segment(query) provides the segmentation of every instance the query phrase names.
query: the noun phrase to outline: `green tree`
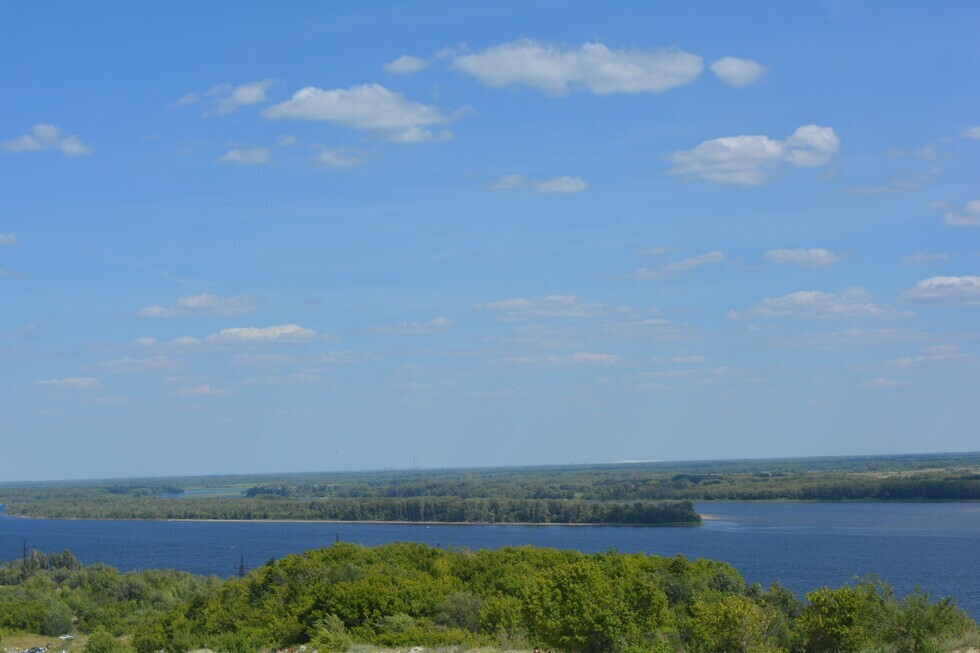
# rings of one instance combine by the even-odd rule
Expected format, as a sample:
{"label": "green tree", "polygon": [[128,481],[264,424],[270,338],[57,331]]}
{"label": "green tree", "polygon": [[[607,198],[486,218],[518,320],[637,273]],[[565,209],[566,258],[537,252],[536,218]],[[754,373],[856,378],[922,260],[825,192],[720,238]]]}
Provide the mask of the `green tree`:
{"label": "green tree", "polygon": [[879,626],[885,622],[885,602],[890,591],[877,583],[868,581],[855,587],[847,586],[834,590],[824,588],[809,593],[805,596],[809,602],[797,622],[803,641],[804,650],[808,653],[854,653],[877,643],[881,636]]}
{"label": "green tree", "polygon": [[592,560],[584,559],[579,561],[562,564],[540,575],[532,581],[525,600],[525,610],[531,636],[540,638],[546,644],[563,650],[587,653],[599,653],[612,650],[621,645],[625,628],[623,620],[627,613],[610,578]]}
{"label": "green tree", "polygon": [[727,595],[716,601],[698,600],[692,608],[694,619],[693,635],[700,649],[710,653],[747,653],[764,647],[770,618],[761,607],[745,596],[737,595]]}
{"label": "green tree", "polygon": [[969,620],[963,612],[957,609],[952,599],[948,597],[934,603],[929,593],[916,588],[914,592],[908,595],[892,609],[886,626],[885,640],[894,646],[897,653],[932,653],[939,650],[939,642],[962,634],[969,626]]}
{"label": "green tree", "polygon": [[117,640],[106,630],[101,627],[91,634],[84,648],[84,653],[124,653],[128,650],[126,646]]}

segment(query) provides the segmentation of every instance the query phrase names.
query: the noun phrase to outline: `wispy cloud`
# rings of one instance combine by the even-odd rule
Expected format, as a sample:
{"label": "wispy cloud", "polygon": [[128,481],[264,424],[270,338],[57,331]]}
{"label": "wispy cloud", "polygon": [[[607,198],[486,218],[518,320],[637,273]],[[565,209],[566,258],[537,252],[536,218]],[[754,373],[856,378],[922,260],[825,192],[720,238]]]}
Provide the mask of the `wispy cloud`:
{"label": "wispy cloud", "polygon": [[111,374],[129,374],[170,371],[180,369],[181,365],[179,361],[173,360],[165,356],[157,356],[139,358],[129,357],[120,359],[104,361],[99,364],[99,368]]}
{"label": "wispy cloud", "polygon": [[619,365],[626,362],[624,358],[615,354],[588,352],[578,352],[564,355],[532,356],[511,356],[489,361],[485,364],[492,366],[504,365],[509,366],[605,366]]}
{"label": "wispy cloud", "polygon": [[254,299],[248,296],[223,297],[209,293],[202,293],[196,295],[182,296],[178,298],[175,305],[167,307],[155,305],[141,309],[136,313],[139,317],[162,318],[206,316],[235,316],[249,314],[257,308]]}
{"label": "wispy cloud", "polygon": [[225,396],[231,393],[226,390],[212,387],[209,383],[195,386],[187,387],[176,389],[172,394],[179,397],[204,397]]}
{"label": "wispy cloud", "polygon": [[933,166],[927,172],[899,177],[893,179],[886,184],[874,186],[853,188],[850,192],[860,195],[872,195],[896,193],[920,189],[923,185],[939,176],[942,172],[941,168]]}
{"label": "wispy cloud", "polygon": [[267,92],[275,82],[271,79],[265,79],[235,86],[229,83],[217,84],[205,93],[193,92],[186,94],[173,103],[173,106],[180,107],[192,105],[204,102],[208,107],[203,116],[224,116],[235,112],[243,107],[262,103],[267,101]]}
{"label": "wispy cloud", "polygon": [[781,249],[771,250],[765,253],[764,257],[771,262],[778,265],[793,264],[808,267],[825,267],[839,263],[841,259],[840,255],[822,248],[813,248],[809,249]]}
{"label": "wispy cloud", "polygon": [[767,298],[742,315],[731,313],[731,317],[751,316],[802,319],[859,319],[863,318],[884,319],[893,319],[910,316],[908,313],[902,313],[892,306],[876,304],[872,300],[871,294],[865,288],[848,288],[838,294],[821,291],[800,291],[777,297]]}
{"label": "wispy cloud", "polygon": [[278,325],[267,327],[243,327],[227,328],[207,337],[206,342],[220,344],[279,344],[283,343],[294,344],[311,342],[316,339],[317,334],[314,330],[291,324]]}
{"label": "wispy cloud", "polygon": [[393,74],[403,75],[415,73],[425,69],[429,65],[426,60],[418,57],[407,55],[403,55],[383,66],[384,71]]}
{"label": "wispy cloud", "polygon": [[931,253],[924,253],[920,252],[902,257],[902,263],[906,265],[925,265],[949,259],[949,254],[945,252]]}
{"label": "wispy cloud", "polygon": [[607,312],[607,307],[599,303],[587,303],[582,301],[574,295],[563,295],[558,294],[532,298],[524,298],[520,297],[474,305],[474,308],[488,310],[495,314],[495,318],[502,321],[514,321],[547,318],[583,318],[594,317]]}
{"label": "wispy cloud", "polygon": [[659,92],[691,83],[700,75],[703,65],[701,57],[676,49],[664,49],[651,51],[635,50],[612,50],[601,43],[586,43],[577,48],[565,49],[525,39],[494,46],[480,52],[457,57],[452,64],[456,69],[472,75],[486,85],[496,87],[519,85],[530,87],[558,97],[572,90],[587,90],[597,94]]}
{"label": "wispy cloud", "polygon": [[98,379],[91,377],[67,377],[65,378],[56,378],[35,382],[36,385],[48,386],[61,389],[76,390],[86,390],[97,389],[101,387],[101,383]]}
{"label": "wispy cloud", "polygon": [[717,60],[711,64],[710,69],[723,83],[735,87],[743,87],[754,84],[760,81],[768,71],[767,67],[751,59],[743,59],[729,56]]}
{"label": "wispy cloud", "polygon": [[365,159],[358,155],[352,154],[348,154],[346,150],[342,148],[334,148],[332,149],[324,149],[315,157],[316,161],[327,166],[332,167],[346,168],[359,166],[365,163]]}
{"label": "wispy cloud", "polygon": [[980,200],[972,200],[960,209],[947,212],[944,216],[944,223],[950,226],[961,227],[973,227],[980,226]]}
{"label": "wispy cloud", "polygon": [[804,125],[784,140],[774,139],[761,135],[744,135],[719,138],[703,142],[694,149],[676,152],[669,157],[675,166],[669,173],[716,182],[749,186],[760,185],[767,181],[771,171],[782,166],[806,167],[828,165],[840,148],[840,140],[832,128],[815,125]]}
{"label": "wispy cloud", "polygon": [[631,273],[616,278],[622,279],[661,280],[676,277],[688,271],[707,265],[718,263],[724,260],[724,254],[718,250],[672,262],[655,268],[647,267],[641,268]]}
{"label": "wispy cloud", "polygon": [[964,276],[936,276],[920,281],[911,289],[905,292],[903,298],[908,301],[937,304],[964,305],[980,305],[980,276],[966,275]]}
{"label": "wispy cloud", "polygon": [[493,190],[505,190],[525,188],[530,188],[542,194],[572,194],[585,191],[588,187],[587,183],[579,177],[566,176],[542,180],[532,180],[520,174],[509,174],[501,177],[486,188]]}
{"label": "wispy cloud", "polygon": [[455,326],[455,320],[450,319],[443,317],[438,317],[425,322],[413,322],[405,321],[394,324],[376,326],[369,329],[371,333],[413,336],[419,336],[428,335],[446,332]]}
{"label": "wispy cloud", "polygon": [[409,100],[403,95],[378,84],[364,84],[345,89],[326,90],[310,86],[297,91],[290,100],[265,109],[262,114],[269,119],[299,119],[330,122],[352,128],[376,133],[386,140],[407,143],[451,138],[451,132],[443,131],[437,135],[430,131],[431,127],[447,123],[449,119],[436,107]]}
{"label": "wispy cloud", "polygon": [[14,234],[10,234],[0,234],[0,246],[7,246],[19,244]]}
{"label": "wispy cloud", "polygon": [[233,148],[219,158],[217,162],[224,163],[231,163],[241,165],[257,165],[266,164],[271,162],[271,151],[267,148]]}
{"label": "wispy cloud", "polygon": [[35,125],[29,133],[7,141],[2,144],[3,149],[15,153],[35,151],[54,150],[61,152],[64,156],[75,157],[90,155],[95,150],[83,142],[77,135],[64,135],[63,131],[56,125],[40,123]]}
{"label": "wispy cloud", "polygon": [[960,135],[964,138],[975,140],[980,140],[980,126],[973,126],[962,131]]}

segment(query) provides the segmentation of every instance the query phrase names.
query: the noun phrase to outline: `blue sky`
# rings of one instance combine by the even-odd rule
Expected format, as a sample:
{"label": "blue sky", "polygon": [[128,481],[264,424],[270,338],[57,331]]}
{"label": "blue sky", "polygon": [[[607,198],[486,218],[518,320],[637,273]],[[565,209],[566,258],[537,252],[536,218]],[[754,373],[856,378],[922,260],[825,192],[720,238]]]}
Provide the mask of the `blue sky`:
{"label": "blue sky", "polygon": [[980,110],[976,3],[970,2],[540,3],[2,3],[0,90],[0,480],[276,471],[435,467],[976,450],[980,377]]}

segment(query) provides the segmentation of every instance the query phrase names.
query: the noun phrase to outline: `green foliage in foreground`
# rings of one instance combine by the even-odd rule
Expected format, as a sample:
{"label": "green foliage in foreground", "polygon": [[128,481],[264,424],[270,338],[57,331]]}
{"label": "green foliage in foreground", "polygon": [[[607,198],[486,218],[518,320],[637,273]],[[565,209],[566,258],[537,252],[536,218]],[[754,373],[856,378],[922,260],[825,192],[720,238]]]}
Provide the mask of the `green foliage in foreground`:
{"label": "green foliage in foreground", "polygon": [[0,566],[0,631],[58,634],[69,630],[89,633],[85,653],[174,653],[202,648],[241,653],[306,644],[319,651],[346,651],[358,643],[393,648],[449,646],[542,648],[579,653],[656,651],[660,653],[856,653],[863,650],[891,653],[936,653],[950,649],[953,637],[980,638],[976,625],[949,599],[936,600],[920,591],[898,600],[887,586],[874,578],[837,589],[815,589],[802,601],[780,585],[747,587],[738,572],[725,563],[610,552],[592,555],[544,548],[520,547],[489,551],[445,550],[419,544],[400,543],[371,548],[344,543],[271,562],[243,578],[224,581],[164,570],[124,574],[103,565],[81,567],[71,554],[31,554],[26,568],[20,560]]}

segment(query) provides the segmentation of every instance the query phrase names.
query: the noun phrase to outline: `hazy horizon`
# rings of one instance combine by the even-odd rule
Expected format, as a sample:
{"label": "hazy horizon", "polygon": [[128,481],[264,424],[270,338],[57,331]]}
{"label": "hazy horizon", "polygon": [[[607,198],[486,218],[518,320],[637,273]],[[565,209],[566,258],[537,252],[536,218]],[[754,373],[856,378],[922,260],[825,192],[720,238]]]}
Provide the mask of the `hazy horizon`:
{"label": "hazy horizon", "polygon": [[246,474],[313,468],[362,471],[421,465],[427,469],[922,453],[976,450],[980,381],[980,110],[976,3],[852,3],[583,3],[548,1],[494,5],[216,2],[197,5],[4,3],[0,115],[0,481]]}

